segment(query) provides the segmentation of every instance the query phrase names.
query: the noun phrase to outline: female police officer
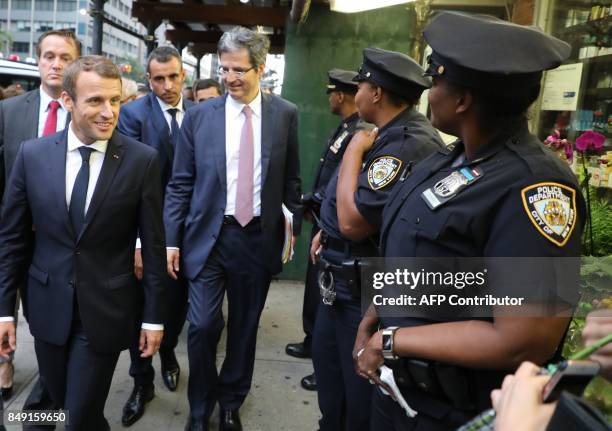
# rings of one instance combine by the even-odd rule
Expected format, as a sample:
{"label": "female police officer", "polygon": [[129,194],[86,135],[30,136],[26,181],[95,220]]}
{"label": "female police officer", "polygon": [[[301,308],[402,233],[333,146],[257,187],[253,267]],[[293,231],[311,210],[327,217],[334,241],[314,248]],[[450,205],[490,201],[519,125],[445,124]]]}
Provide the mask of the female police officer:
{"label": "female police officer", "polygon": [[[569,169],[550,154],[528,130],[525,112],[538,96],[542,71],[557,67],[570,53],[569,45],[545,34],[536,28],[519,26],[489,17],[443,12],[434,17],[423,33],[433,50],[427,74],[434,79],[429,95],[432,123],[436,128],[460,138],[453,150],[436,154],[420,164],[410,177],[396,186],[384,210],[381,232],[381,250],[385,257],[529,257],[579,256],[584,204],[576,181]],[[490,389],[498,386],[505,370],[513,370],[525,359],[542,364],[553,356],[567,327],[568,318],[548,317],[503,317],[495,307],[491,319],[485,320],[446,321],[434,318],[429,319],[377,317],[373,311],[361,321],[355,348],[361,350],[357,360],[360,375],[382,385],[376,372],[385,357],[400,356],[403,376],[394,371],[405,399],[418,414],[411,418],[390,398],[377,391],[373,397],[372,430],[431,430],[452,429],[486,406]],[[377,323],[386,328],[375,332]]]}
{"label": "female police officer", "polygon": [[374,143],[375,134],[363,131],[357,133],[346,149],[340,168],[328,184],[321,207],[320,233],[313,239],[312,255],[321,247],[322,279],[322,302],[319,306],[313,336],[313,360],[318,388],[319,407],[322,413],[320,427],[321,431],[368,430],[372,388],[356,375],[352,360],[352,349],[361,316],[360,308],[357,261],[360,257],[377,255],[377,234],[380,226],[382,209],[390,190],[400,176],[410,165],[441,147],[438,135],[424,116],[412,109],[425,88],[429,87],[430,79],[424,77],[422,68],[410,58],[400,53],[367,47],[364,51],[363,64],[356,79],[360,84],[355,100],[361,119],[378,126],[378,137]]}

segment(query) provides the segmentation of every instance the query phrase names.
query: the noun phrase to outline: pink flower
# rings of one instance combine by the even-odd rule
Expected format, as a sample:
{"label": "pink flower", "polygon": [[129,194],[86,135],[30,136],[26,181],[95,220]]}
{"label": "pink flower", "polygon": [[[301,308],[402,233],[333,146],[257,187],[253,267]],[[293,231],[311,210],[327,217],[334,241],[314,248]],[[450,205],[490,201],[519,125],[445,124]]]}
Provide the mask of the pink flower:
{"label": "pink flower", "polygon": [[554,130],[553,134],[548,136],[545,140],[545,144],[552,144],[556,142],[560,139],[560,134],[559,130]]}
{"label": "pink flower", "polygon": [[606,139],[604,135],[597,132],[590,131],[586,131],[576,139],[575,143],[577,151],[583,152],[592,151],[599,152],[603,147]]}

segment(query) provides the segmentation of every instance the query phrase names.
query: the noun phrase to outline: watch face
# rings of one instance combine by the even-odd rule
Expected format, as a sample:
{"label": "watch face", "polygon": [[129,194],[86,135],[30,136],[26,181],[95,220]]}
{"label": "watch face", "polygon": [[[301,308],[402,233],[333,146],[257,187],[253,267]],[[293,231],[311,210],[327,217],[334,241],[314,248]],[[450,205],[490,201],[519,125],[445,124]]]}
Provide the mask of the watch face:
{"label": "watch face", "polygon": [[382,350],[385,351],[391,351],[392,343],[392,334],[383,334],[382,343]]}
{"label": "watch face", "polygon": [[383,352],[387,352],[391,353],[391,350],[393,342],[393,332],[385,332],[387,331],[383,332],[383,337],[382,348]]}

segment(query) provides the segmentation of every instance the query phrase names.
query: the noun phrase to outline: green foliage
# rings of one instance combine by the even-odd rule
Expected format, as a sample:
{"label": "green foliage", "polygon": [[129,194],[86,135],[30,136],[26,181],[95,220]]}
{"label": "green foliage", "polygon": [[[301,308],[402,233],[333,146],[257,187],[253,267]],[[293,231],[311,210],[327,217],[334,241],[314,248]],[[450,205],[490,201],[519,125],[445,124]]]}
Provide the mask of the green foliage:
{"label": "green foliage", "polygon": [[8,54],[9,49],[12,44],[13,40],[12,36],[10,33],[0,29],[0,51],[5,52],[3,53]]}
{"label": "green foliage", "polygon": [[[604,257],[583,257],[581,268],[581,287],[582,300],[579,304],[570,325],[563,349],[563,356],[569,358],[584,347],[581,334],[585,324],[585,316],[595,308],[612,308],[612,257],[608,248],[608,255]],[[612,384],[601,378],[595,378],[585,390],[584,396],[605,413],[608,417],[612,419]]]}
{"label": "green foliage", "polygon": [[146,72],[144,67],[136,57],[127,56],[117,60],[117,64],[130,64],[132,69],[130,73],[122,73],[122,76],[133,80],[139,83],[146,83]]}
{"label": "green foliage", "polygon": [[[602,198],[598,199],[591,199],[591,211],[593,238],[593,256],[607,256],[612,254],[612,207],[607,198]],[[585,229],[585,250],[591,249],[588,245],[589,241],[588,233],[588,229]],[[597,196],[592,190],[591,196]]]}

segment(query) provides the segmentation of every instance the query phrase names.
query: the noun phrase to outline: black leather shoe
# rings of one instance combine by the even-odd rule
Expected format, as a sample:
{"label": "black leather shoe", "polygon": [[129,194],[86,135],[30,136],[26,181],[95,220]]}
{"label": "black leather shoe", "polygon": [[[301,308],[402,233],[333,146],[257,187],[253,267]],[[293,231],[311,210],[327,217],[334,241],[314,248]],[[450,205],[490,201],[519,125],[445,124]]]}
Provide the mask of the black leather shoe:
{"label": "black leather shoe", "polygon": [[287,344],[285,351],[289,355],[298,358],[311,358],[311,352],[310,348],[306,347],[303,342],[299,343],[293,343]]}
{"label": "black leather shoe", "polygon": [[219,431],[242,431],[242,426],[238,410],[225,410],[221,409],[220,414]]}
{"label": "black leather shoe", "polygon": [[189,417],[188,421],[185,427],[185,431],[208,431],[209,428],[207,420],[192,418],[194,417]]}
{"label": "black leather shoe", "polygon": [[155,395],[153,385],[150,386],[136,385],[133,390],[123,409],[122,422],[123,426],[128,427],[130,426],[140,419],[144,413],[145,408],[145,404],[153,399]]}
{"label": "black leather shoe", "polygon": [[178,384],[180,373],[180,368],[177,361],[173,350],[168,354],[164,354],[163,356],[160,352],[161,368],[161,372],[163,381],[166,387],[172,392],[176,391]]}
{"label": "black leather shoe", "polygon": [[317,387],[316,378],[314,373],[311,374],[306,376],[301,379],[301,385],[303,389],[310,391],[316,391]]}

